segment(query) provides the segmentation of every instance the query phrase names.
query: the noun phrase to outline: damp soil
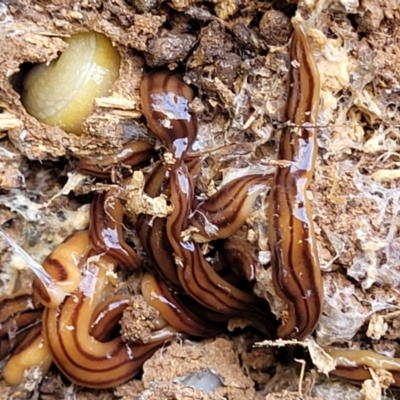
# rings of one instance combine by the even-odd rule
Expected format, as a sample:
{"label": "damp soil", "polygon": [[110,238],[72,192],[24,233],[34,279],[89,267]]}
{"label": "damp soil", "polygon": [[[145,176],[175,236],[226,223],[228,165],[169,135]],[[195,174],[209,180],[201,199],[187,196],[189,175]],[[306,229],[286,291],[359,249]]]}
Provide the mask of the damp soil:
{"label": "damp soil", "polygon": [[[86,228],[89,220],[88,209],[95,188],[91,181],[75,172],[77,157],[113,154],[127,142],[143,137],[151,137],[141,111],[139,88],[143,75],[148,70],[161,67],[179,71],[197,93],[191,107],[200,122],[196,151],[205,155],[195,190],[207,196],[215,192],[224,178],[267,169],[276,156],[287,93],[288,51],[292,17],[304,24],[321,76],[321,101],[318,122],[318,154],[314,178],[308,193],[311,200],[325,292],[324,312],[314,336],[302,345],[265,343],[262,334],[231,321],[232,332],[207,340],[186,340],[163,347],[146,362],[141,374],[125,385],[108,391],[89,390],[74,386],[61,376],[54,366],[45,377],[31,372],[21,387],[11,388],[0,382],[1,398],[16,399],[261,399],[379,399],[385,383],[377,378],[357,387],[328,377],[329,361],[317,348],[333,344],[372,349],[399,356],[400,320],[400,243],[399,239],[400,127],[399,97],[400,85],[400,7],[397,0],[281,0],[274,1],[232,0],[107,0],[101,1],[73,0],[2,0],[0,9],[0,226],[38,262],[75,230]],[[110,38],[122,56],[120,75],[108,97],[96,99],[92,113],[85,122],[83,135],[77,136],[41,123],[27,113],[20,101],[23,76],[34,64],[51,62],[67,46],[62,39],[76,32],[96,30]],[[256,201],[253,212],[238,234],[252,243],[257,261],[257,294],[266,297],[275,311],[279,310],[279,300],[272,296],[266,214],[267,192]],[[28,267],[0,238],[0,295],[9,294],[21,288],[29,288],[33,278]],[[216,390],[205,392],[177,378],[209,369],[221,382]],[[138,327],[132,320],[142,312],[153,319],[152,311],[134,304],[122,324],[126,331],[135,330],[137,335],[145,335],[151,320]],[[138,294],[138,276],[116,276],[125,289]],[[400,398],[396,390],[387,389],[381,398]]]}

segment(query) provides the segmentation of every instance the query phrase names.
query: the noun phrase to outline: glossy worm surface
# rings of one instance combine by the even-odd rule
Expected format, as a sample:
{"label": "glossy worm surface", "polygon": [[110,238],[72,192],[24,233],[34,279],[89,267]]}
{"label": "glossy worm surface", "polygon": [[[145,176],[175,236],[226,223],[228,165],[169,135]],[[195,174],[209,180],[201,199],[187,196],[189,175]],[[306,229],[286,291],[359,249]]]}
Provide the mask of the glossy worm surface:
{"label": "glossy worm surface", "polygon": [[[188,313],[187,304],[188,299],[186,295],[184,304],[177,297],[185,292],[191,297],[211,310],[224,313],[217,316],[216,314],[210,315],[210,311],[199,305],[193,304],[194,308],[201,312],[201,316],[208,317],[202,319],[203,326],[202,331],[197,327],[189,332],[187,323],[183,319],[179,330],[198,336],[210,336],[214,331],[206,322],[207,320],[216,322],[226,321],[227,316],[241,314],[246,307],[246,303],[242,304],[241,311],[235,308],[223,309],[219,304],[203,298],[207,293],[193,281],[193,287],[197,288],[197,296],[190,290],[187,283],[181,281],[183,275],[178,272],[183,267],[176,263],[176,254],[171,244],[171,235],[166,228],[166,219],[162,218],[151,219],[151,217],[141,215],[138,220],[137,228],[140,239],[147,253],[153,260],[154,272],[163,279],[174,292],[178,291],[179,295],[174,295],[164,290],[162,294],[164,301],[163,307],[167,309],[167,303],[176,310],[176,301],[180,302],[181,318]],[[259,310],[260,300],[248,292],[238,290],[227,281],[221,278],[206,261],[197,244],[186,241],[183,246],[193,245],[193,252],[196,261],[205,266],[207,273],[215,279],[214,287],[208,286],[208,292],[217,296],[216,287],[224,287],[229,299],[231,289],[233,294],[240,294],[245,299],[256,304],[253,311],[248,310],[247,316],[253,321],[265,319],[262,330],[267,324],[272,325],[273,317],[270,321],[268,313]],[[247,274],[250,281],[255,279],[255,260],[240,240],[232,240],[231,245],[238,244],[236,251],[232,250],[229,259],[232,264],[229,269],[237,267],[241,270],[242,276]],[[156,196],[162,193],[171,193],[167,172],[168,167],[158,164],[148,178],[145,187],[147,194]],[[191,202],[184,200],[185,210],[180,205],[175,208],[182,219],[182,226],[177,225],[175,232],[176,237],[189,222],[183,212],[189,212]],[[230,187],[233,193],[240,192],[242,188],[248,186],[249,178],[245,177],[234,181]],[[225,211],[230,212],[230,201],[222,203],[220,210],[222,215]],[[160,288],[166,286],[157,279],[157,289],[153,289],[161,299]],[[201,269],[195,264],[192,269],[199,272],[201,276]],[[174,326],[178,327],[167,316],[164,317]],[[229,197],[229,193],[224,186],[223,191]],[[191,189],[188,198],[194,198]],[[187,280],[191,282],[192,278],[188,273]],[[188,260],[188,269],[193,261]],[[262,178],[257,175],[257,183]],[[176,192],[183,193],[180,187]],[[249,182],[255,183],[252,177]],[[190,175],[185,177],[190,181]],[[172,215],[167,221],[171,222]],[[224,204],[229,204],[225,209]]]}
{"label": "glossy worm surface", "polygon": [[[43,267],[55,281],[57,287],[67,294],[76,290],[80,282],[81,277],[80,266],[85,260],[89,251],[89,236],[87,231],[74,232],[76,233],[65,239],[58,247],[57,246],[43,262]],[[49,307],[55,307],[59,305],[62,299],[53,297],[46,284],[36,277],[33,282],[33,290],[36,298],[43,305]]]}
{"label": "glossy worm surface", "polygon": [[[158,275],[172,288],[179,291],[182,290],[177,274],[175,262],[173,255],[173,250],[167,235],[166,228],[166,218],[156,218],[143,214],[139,215],[136,227],[138,235],[146,253],[152,261],[151,265],[152,271]],[[159,162],[154,168],[151,174],[147,177],[144,189],[145,193],[152,197],[158,196],[161,194],[166,194],[169,189],[168,181],[166,177],[168,173],[168,167]]]}
{"label": "glossy worm surface", "polygon": [[41,325],[39,324],[30,329],[27,335],[18,347],[14,350],[12,355],[7,362],[3,370],[3,377],[6,382],[11,385],[17,385],[23,383],[25,376],[25,371],[32,367],[38,366],[44,376],[46,374],[53,360],[52,355],[48,347],[43,338]]}
{"label": "glossy worm surface", "polygon": [[209,322],[190,309],[185,302],[180,300],[178,296],[168,289],[167,285],[150,274],[146,274],[142,281],[142,293],[147,302],[160,312],[163,318],[172,326],[177,329],[177,331],[186,333],[190,335],[201,337],[207,337],[214,336],[223,331],[223,325],[215,321]]}
{"label": "glossy worm surface", "polygon": [[[130,296],[112,296],[103,301],[103,297],[111,293],[107,273],[113,270],[121,258],[117,252],[117,257],[97,253],[93,245],[97,237],[89,237],[89,231],[78,231],[69,237],[48,256],[43,264],[47,272],[54,278],[58,279],[70,293],[61,304],[49,302],[46,296],[46,288],[40,283],[33,286],[35,298],[43,302],[46,307],[43,316],[43,324],[39,323],[42,312],[34,309],[32,297],[23,294],[1,299],[0,306],[0,317],[6,326],[11,319],[14,324],[18,324],[16,333],[27,327],[27,334],[18,341],[19,345],[12,353],[4,369],[4,378],[10,384],[15,385],[23,382],[25,369],[38,365],[45,374],[53,360],[62,372],[73,382],[87,387],[102,388],[113,387],[133,377],[140,369],[144,361],[160,346],[167,340],[175,338],[177,334],[176,330],[167,325],[153,332],[147,343],[124,343],[119,335],[115,338],[115,332],[123,311],[129,303]],[[113,227],[110,220],[100,226]],[[112,212],[116,209],[113,203]]]}
{"label": "glossy worm surface", "polygon": [[[74,296],[68,297],[59,308],[46,308],[43,318],[43,332],[48,346],[58,367],[72,382],[86,387],[103,388],[114,387],[128,380],[137,374],[145,360],[150,357],[153,353],[168,337],[172,338],[175,334],[168,332],[167,336],[162,336],[160,340],[146,344],[138,343],[128,344],[123,342],[120,336],[104,342],[100,341],[90,334],[91,322],[95,321],[94,312],[101,298],[103,290],[107,284],[106,271],[113,267],[113,262],[103,256],[97,261],[88,261],[82,280],[79,291],[75,292]],[[115,326],[102,324],[102,334],[106,336]]]}
{"label": "glossy worm surface", "polygon": [[282,166],[277,170],[270,193],[268,215],[270,248],[272,256],[273,282],[276,293],[286,303],[288,315],[278,330],[278,335],[283,338],[303,338],[312,333],[321,315],[323,304],[323,290],[313,225],[311,205],[306,192],[312,178],[317,150],[316,139],[316,126],[320,91],[319,74],[304,31],[300,26],[295,26],[290,51],[289,93],[286,109],[286,118],[289,123],[283,130],[279,146],[278,158],[289,162],[289,166]]}
{"label": "glossy worm surface", "polygon": [[273,336],[275,332],[275,319],[265,304],[264,310],[259,308],[261,300],[251,293],[242,291],[220,277],[207,261],[202,253],[198,244],[191,240],[183,240],[180,233],[187,229],[193,195],[193,184],[186,165],[183,164],[171,171],[171,201],[174,206],[174,210],[167,220],[167,233],[174,251],[177,267],[179,280],[182,286],[189,295],[202,305],[218,312],[233,316],[244,316],[265,333]]}
{"label": "glossy worm surface", "polygon": [[152,132],[161,140],[176,159],[182,158],[191,147],[195,139],[197,132],[197,121],[194,115],[189,112],[189,103],[193,100],[194,94],[192,89],[184,83],[182,79],[178,74],[168,71],[163,70],[159,71],[156,70],[146,75],[142,81],[140,89],[142,105],[142,110],[148,125]]}
{"label": "glossy worm surface", "polygon": [[182,291],[182,287],[179,281],[176,268],[175,260],[173,254],[173,250],[167,235],[165,218],[154,218],[153,220],[148,216],[141,215],[138,220],[137,229],[139,238],[147,254],[152,262],[151,267],[153,272],[159,276],[172,288],[178,291]]}
{"label": "glossy worm surface", "polygon": [[370,369],[383,370],[390,372],[394,380],[393,386],[400,387],[400,358],[394,358],[382,355],[371,350],[355,350],[331,348],[324,349],[337,361],[336,369],[330,373],[331,374],[348,380],[362,382],[367,379],[371,379]]}
{"label": "glossy worm surface", "polygon": [[139,259],[136,253],[125,241],[123,235],[123,220],[124,212],[122,203],[118,196],[118,190],[110,189],[107,193],[97,193],[91,205],[90,212],[90,221],[89,234],[92,246],[96,253],[107,255],[114,259],[118,265],[126,267],[137,268],[140,264]]}
{"label": "glossy worm surface", "polygon": [[97,305],[92,314],[90,324],[90,335],[100,342],[105,342],[110,339],[110,335],[114,327],[118,326],[119,321],[122,318],[123,312],[129,305],[131,301],[131,296],[127,295],[115,295],[110,297],[109,297]]}
{"label": "glossy worm surface", "polygon": [[260,194],[269,184],[273,176],[253,175],[248,175],[233,180],[228,183],[207,200],[201,202],[196,208],[191,219],[191,223],[204,235],[208,236],[213,239],[218,239],[230,237],[242,226],[252,210],[253,203]]}
{"label": "glossy worm surface", "polygon": [[102,157],[100,158],[83,158],[79,160],[77,167],[77,171],[83,174],[99,178],[106,179],[110,178],[112,173],[113,169],[122,169],[122,176],[128,176],[131,170],[137,168],[142,167],[150,163],[151,158],[155,157],[156,153],[152,144],[146,141],[138,140],[125,145],[117,154]]}
{"label": "glossy worm surface", "polygon": [[256,278],[256,271],[257,261],[254,256],[253,252],[250,248],[248,244],[245,240],[236,237],[232,237],[224,241],[223,248],[222,257],[232,270],[241,280],[245,279],[246,282],[255,282]]}
{"label": "glossy worm surface", "polygon": [[17,293],[13,295],[0,297],[0,360],[7,356],[11,351],[19,345],[28,333],[30,328],[35,325],[40,324],[42,312],[41,307],[35,307],[33,297],[27,293]]}

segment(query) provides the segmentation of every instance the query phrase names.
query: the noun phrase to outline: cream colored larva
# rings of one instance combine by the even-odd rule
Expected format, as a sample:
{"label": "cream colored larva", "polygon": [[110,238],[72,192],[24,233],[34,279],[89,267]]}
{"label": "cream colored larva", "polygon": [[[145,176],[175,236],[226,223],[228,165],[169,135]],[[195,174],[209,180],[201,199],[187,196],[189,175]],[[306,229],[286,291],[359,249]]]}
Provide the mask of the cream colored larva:
{"label": "cream colored larva", "polygon": [[119,74],[120,60],[120,55],[117,49],[113,47],[110,40],[102,34],[95,32],[87,32],[73,35],[66,40],[68,47],[59,58],[48,65],[42,64],[35,66],[26,76],[23,87],[22,101],[28,113],[44,123],[53,126],[57,126],[70,133],[82,134],[82,124],[92,111],[94,100],[99,97],[108,95]]}

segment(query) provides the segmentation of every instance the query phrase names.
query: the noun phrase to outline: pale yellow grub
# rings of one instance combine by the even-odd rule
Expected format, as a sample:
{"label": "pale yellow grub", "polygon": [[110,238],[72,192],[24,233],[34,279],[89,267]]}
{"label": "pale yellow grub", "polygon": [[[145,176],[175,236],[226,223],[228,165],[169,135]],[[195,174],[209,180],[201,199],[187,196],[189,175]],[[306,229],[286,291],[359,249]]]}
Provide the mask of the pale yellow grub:
{"label": "pale yellow grub", "polygon": [[48,65],[43,64],[35,66],[27,75],[24,82],[24,91],[22,95],[22,101],[28,113],[35,117],[40,121],[52,126],[57,126],[68,132],[82,134],[82,124],[93,108],[94,100],[98,97],[107,96],[113,84],[119,75],[120,57],[118,50],[113,47],[110,40],[102,34],[95,32],[88,32],[74,35],[66,40],[69,45],[59,58]]}

